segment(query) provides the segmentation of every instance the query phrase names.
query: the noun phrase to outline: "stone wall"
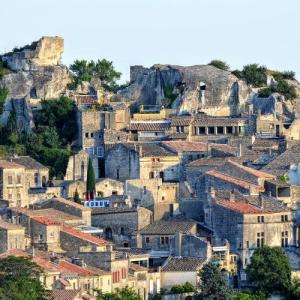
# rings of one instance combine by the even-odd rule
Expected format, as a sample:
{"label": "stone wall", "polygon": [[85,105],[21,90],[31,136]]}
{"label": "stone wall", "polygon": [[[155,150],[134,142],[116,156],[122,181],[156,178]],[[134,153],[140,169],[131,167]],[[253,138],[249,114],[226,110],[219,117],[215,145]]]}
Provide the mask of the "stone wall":
{"label": "stone wall", "polygon": [[77,153],[69,157],[68,166],[67,164],[66,174],[64,178],[64,180],[81,180],[86,181],[87,174],[88,162],[89,157],[86,151],[82,150]]}

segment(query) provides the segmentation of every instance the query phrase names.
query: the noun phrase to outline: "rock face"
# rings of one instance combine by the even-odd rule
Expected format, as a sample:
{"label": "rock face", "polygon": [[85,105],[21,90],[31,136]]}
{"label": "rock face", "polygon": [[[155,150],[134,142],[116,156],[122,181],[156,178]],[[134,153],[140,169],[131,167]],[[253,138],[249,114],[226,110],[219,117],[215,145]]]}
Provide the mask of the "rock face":
{"label": "rock face", "polygon": [[38,101],[41,99],[47,99],[56,98],[65,94],[67,85],[70,81],[69,71],[67,67],[60,64],[61,56],[64,49],[64,42],[62,38],[58,37],[43,37],[38,41],[33,43],[20,49],[16,49],[12,52],[2,55],[1,59],[12,72],[6,74],[0,82],[0,86],[5,86],[9,91],[8,97],[5,106],[4,112],[0,118],[0,124],[5,125],[9,116],[10,112],[15,111],[17,116],[17,123],[22,130],[29,131],[34,126],[32,118],[31,106],[29,104],[31,100]]}
{"label": "rock face", "polygon": [[6,63],[9,69],[16,71],[26,71],[33,70],[37,67],[48,66],[52,66],[59,65],[61,60],[61,56],[64,50],[64,40],[60,37],[42,37],[39,41],[31,43],[32,44],[19,49],[15,49],[15,50],[2,56],[2,61]]}
{"label": "rock face", "polygon": [[[200,109],[211,115],[228,116],[238,114],[241,108],[248,99],[252,91],[247,85],[229,72],[221,70],[209,65],[199,65],[186,67],[167,65],[155,65],[150,68],[145,68],[141,66],[135,66],[131,67],[131,84],[126,88],[118,92],[118,96],[129,101],[133,99],[137,99],[137,104],[158,105],[162,105],[165,97],[165,90],[167,85],[173,87],[173,93],[178,96],[171,106],[181,112],[191,112],[196,109]],[[201,86],[205,85],[205,91],[201,93]]]}

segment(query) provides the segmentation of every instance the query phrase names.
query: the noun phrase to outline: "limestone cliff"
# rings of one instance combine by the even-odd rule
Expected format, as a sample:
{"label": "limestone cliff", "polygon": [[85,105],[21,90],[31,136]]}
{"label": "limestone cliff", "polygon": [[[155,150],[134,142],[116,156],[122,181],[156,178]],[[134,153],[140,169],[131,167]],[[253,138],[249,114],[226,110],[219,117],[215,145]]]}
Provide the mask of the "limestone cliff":
{"label": "limestone cliff", "polygon": [[[201,109],[211,115],[227,116],[238,114],[241,108],[248,99],[252,91],[245,83],[229,72],[221,70],[209,65],[198,65],[186,67],[170,65],[155,65],[149,68],[138,66],[131,67],[131,84],[126,88],[118,92],[118,97],[128,100],[136,99],[138,104],[162,105],[165,97],[165,89],[167,85],[172,86],[174,94],[178,96],[171,106],[182,112],[190,112],[196,109]],[[205,85],[205,91],[201,92],[200,84]]]}
{"label": "limestone cliff", "polygon": [[13,50],[12,52],[4,54],[0,58],[11,72],[5,75],[0,82],[0,85],[6,86],[9,92],[4,111],[0,119],[1,124],[5,124],[11,111],[15,111],[17,116],[17,124],[21,124],[20,128],[29,131],[34,125],[33,123],[30,103],[32,100],[36,102],[42,99],[47,99],[56,98],[62,95],[66,92],[67,85],[70,81],[69,71],[67,67],[61,64],[61,58],[64,48],[64,42],[62,38],[58,37],[42,37],[40,40],[22,48]]}

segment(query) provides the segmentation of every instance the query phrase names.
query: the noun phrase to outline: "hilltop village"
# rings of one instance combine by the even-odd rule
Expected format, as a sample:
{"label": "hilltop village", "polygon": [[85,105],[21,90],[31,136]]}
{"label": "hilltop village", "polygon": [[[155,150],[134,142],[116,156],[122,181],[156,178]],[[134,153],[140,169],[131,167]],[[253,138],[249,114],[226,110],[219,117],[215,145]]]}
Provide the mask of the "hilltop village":
{"label": "hilltop village", "polygon": [[[277,74],[267,71],[265,86],[259,87],[250,84],[239,74],[210,65],[186,67],[166,65],[156,65],[150,68],[134,65],[130,70],[130,82],[117,90],[105,88],[103,84],[89,79],[71,87],[71,71],[60,62],[64,40],[58,37],[43,37],[39,41],[1,56],[3,68],[0,85],[6,92],[1,111],[2,142],[6,137],[5,128],[13,127],[19,134],[9,135],[9,145],[13,145],[13,137],[19,139],[18,146],[13,149],[1,143],[0,176],[0,259],[14,256],[28,258],[43,269],[39,279],[44,287],[52,293],[53,299],[95,299],[97,290],[107,294],[130,287],[142,299],[182,299],[178,295],[192,295],[199,288],[201,271],[208,262],[217,266],[229,288],[252,287],[246,271],[254,252],[266,246],[281,248],[290,261],[292,278],[300,276],[300,123],[299,118],[300,84],[293,78],[283,79]],[[45,112],[45,103],[58,103],[62,96],[73,107],[72,117],[63,118],[58,128],[58,137],[53,143],[65,148],[54,153],[53,163],[46,162],[43,152],[33,151],[39,142],[36,138],[26,150],[21,136],[47,133],[45,140],[49,145],[54,137],[43,126],[41,113]],[[70,146],[60,138],[70,132],[64,125],[72,120],[75,131],[70,137]],[[279,88],[282,82],[295,93],[291,96]],[[174,285],[182,287],[181,292],[175,291]],[[46,117],[51,115],[57,111],[47,111]]]}

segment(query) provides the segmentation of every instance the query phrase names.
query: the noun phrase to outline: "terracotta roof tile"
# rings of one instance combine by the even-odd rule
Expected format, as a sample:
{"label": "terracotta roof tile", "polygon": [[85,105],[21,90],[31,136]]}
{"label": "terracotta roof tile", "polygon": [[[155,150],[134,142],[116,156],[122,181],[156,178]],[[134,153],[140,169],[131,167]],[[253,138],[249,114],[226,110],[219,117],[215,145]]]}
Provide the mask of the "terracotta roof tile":
{"label": "terracotta roof tile", "polygon": [[31,218],[33,220],[42,224],[47,225],[60,225],[61,223],[52,219],[48,218],[49,217],[39,216],[35,216]]}
{"label": "terracotta roof tile", "polygon": [[74,290],[56,289],[52,289],[51,291],[51,295],[50,299],[57,300],[71,300],[78,299],[79,295],[81,294],[81,290]]}
{"label": "terracotta roof tile", "polygon": [[79,231],[79,230],[69,226],[63,226],[62,232],[73,236],[79,239],[81,239],[89,242],[96,245],[101,246],[110,244],[109,242],[105,240],[94,236],[90,234]]}
{"label": "terracotta roof tile", "polygon": [[96,273],[92,271],[88,268],[82,267],[66,261],[65,260],[61,260],[58,264],[58,267],[61,273],[74,273],[80,276],[92,276],[97,275]]}
{"label": "terracotta roof tile", "polygon": [[222,173],[217,171],[218,170],[209,170],[206,174],[222,180],[223,180],[248,189],[252,186],[253,186],[257,187],[260,191],[264,191],[264,188],[244,180],[238,179],[228,175]]}
{"label": "terracotta roof tile", "polygon": [[7,169],[24,169],[24,167],[16,163],[8,161],[9,160],[0,160],[0,168]]}
{"label": "terracotta roof tile", "polygon": [[263,209],[259,208],[247,203],[239,202],[233,202],[225,200],[220,200],[222,201],[217,201],[216,203],[231,210],[238,212],[242,214],[259,214],[263,213]]}

